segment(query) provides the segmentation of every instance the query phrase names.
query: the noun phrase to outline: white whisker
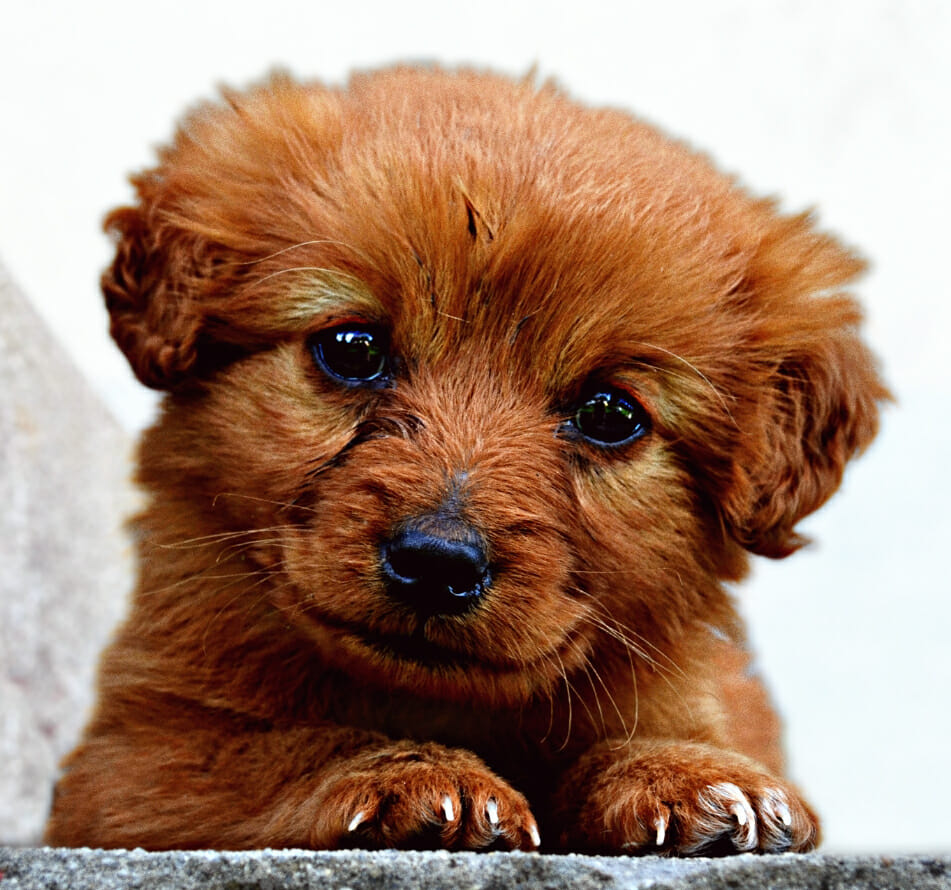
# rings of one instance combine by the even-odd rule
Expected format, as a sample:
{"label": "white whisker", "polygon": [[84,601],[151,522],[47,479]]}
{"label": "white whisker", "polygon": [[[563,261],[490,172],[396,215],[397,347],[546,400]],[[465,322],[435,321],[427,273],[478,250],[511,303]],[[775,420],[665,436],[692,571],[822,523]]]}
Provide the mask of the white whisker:
{"label": "white whisker", "polygon": [[[251,260],[235,262],[234,265],[255,265],[273,259],[291,251],[305,247],[319,245],[336,245],[351,248],[346,242],[332,239],[314,239],[295,243],[265,256]],[[345,273],[334,273],[344,275]]]}
{"label": "white whisker", "polygon": [[[698,367],[682,356],[670,350],[660,346],[642,341],[639,345],[661,352],[682,363],[706,384],[713,393],[734,425],[738,428],[738,425],[730,409],[726,399],[709,378]],[[651,363],[645,362],[653,367],[658,367]],[[662,368],[658,368],[658,370],[669,370]]]}

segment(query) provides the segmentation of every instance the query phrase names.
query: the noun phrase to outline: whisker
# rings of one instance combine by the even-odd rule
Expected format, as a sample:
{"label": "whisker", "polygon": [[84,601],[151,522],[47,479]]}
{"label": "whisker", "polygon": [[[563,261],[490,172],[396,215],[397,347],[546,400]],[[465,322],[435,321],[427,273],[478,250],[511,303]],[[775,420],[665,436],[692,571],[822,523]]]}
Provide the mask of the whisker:
{"label": "whisker", "polygon": [[[294,530],[296,526],[288,525],[278,525],[255,529],[218,533],[206,535],[174,542],[164,542],[155,544],[156,548],[176,550],[203,549],[213,545],[241,539],[247,539],[251,536],[277,532]],[[255,543],[269,543],[279,539],[273,538],[263,541],[257,538],[246,541],[249,545]]]}
{"label": "whisker", "polygon": [[301,266],[297,267],[289,267],[277,270],[258,279],[255,284],[260,285],[270,280],[283,275],[294,273],[310,272],[337,276],[338,272],[331,268],[316,266]]}
{"label": "whisker", "polygon": [[639,721],[639,690],[637,674],[633,654],[630,647],[624,647],[628,659],[631,672],[632,689],[634,700],[634,717],[632,726],[625,743],[629,744],[635,735]]}
{"label": "whisker", "polygon": [[573,689],[571,684],[563,661],[556,651],[553,656],[557,659],[560,668],[560,672],[566,689],[567,711],[567,724],[565,738],[561,745],[557,750],[562,751],[566,749],[569,742],[573,726],[573,708],[571,700],[571,696]]}
{"label": "whisker", "polygon": [[272,545],[278,545],[284,542],[284,538],[276,536],[269,538],[257,538],[251,541],[245,542],[240,544],[236,543],[231,545],[220,552],[216,558],[215,563],[219,564],[241,556],[247,552],[263,546]]}
{"label": "whisker", "polygon": [[[594,665],[590,663],[586,667],[592,672],[606,694],[610,703],[620,722],[623,731],[625,735],[625,739],[623,744],[628,744],[633,737],[634,729],[628,730],[627,726],[627,722],[619,706],[616,698],[614,694]],[[592,682],[592,689],[595,695],[600,711],[600,698]],[[607,730],[603,713],[601,714],[602,728],[607,736]],[[628,656],[631,661],[632,671],[633,673],[633,661],[630,655],[630,651],[628,648]],[[636,703],[636,674],[634,686]],[[635,707],[635,726],[636,724],[636,705]]]}
{"label": "whisker", "polygon": [[236,492],[220,492],[214,496],[212,503],[213,506],[217,505],[218,500],[222,498],[231,498],[248,500],[288,509],[299,509],[313,513],[317,512],[309,507],[303,506],[292,501],[285,501],[261,497],[244,493]]}
{"label": "whisker", "polygon": [[[660,678],[667,686],[676,698],[682,702],[688,713],[692,713],[692,708],[680,688],[674,684],[670,677],[675,676],[685,680],[688,676],[673,660],[642,635],[636,634],[624,625],[620,625],[624,630],[607,626],[603,619],[596,619],[592,616],[592,622],[610,636],[619,642],[627,649],[629,657],[637,655],[657,672]],[[666,667],[629,638],[626,633],[633,634],[660,655],[670,667]],[[632,674],[636,683],[636,674],[632,664]],[[618,624],[612,616],[611,621]]]}
{"label": "whisker", "polygon": [[[594,614],[588,617],[593,621],[597,621],[599,627],[619,642],[630,646],[634,653],[662,673],[668,671],[686,680],[686,674],[668,655],[648,638],[622,622],[607,610],[605,606],[591,594],[581,588],[575,587],[573,591],[586,599]],[[657,657],[652,656],[646,649],[652,650]]]}
{"label": "whisker", "polygon": [[[602,735],[607,737],[607,726],[599,692],[592,677],[592,673],[597,677],[612,703],[617,708],[609,689],[605,685],[599,674],[591,663],[586,658],[582,663],[585,676],[590,686],[598,712]],[[583,698],[579,694],[579,699],[584,707],[592,726],[597,725],[592,712]],[[574,651],[582,651],[577,645],[573,644]]]}
{"label": "whisker", "polygon": [[[249,587],[241,589],[235,596],[230,599],[220,607],[214,616],[210,617],[203,634],[201,644],[203,653],[207,653],[207,649],[206,645],[208,636],[215,622],[236,602],[242,599],[252,590],[269,580],[268,575],[273,574],[269,572],[261,572],[262,577]],[[215,593],[220,594],[239,582],[235,581],[218,589]],[[263,596],[255,600],[255,604],[260,603],[267,596],[266,592]]]}
{"label": "whisker", "polygon": [[464,324],[468,324],[470,322],[468,320],[462,317],[451,314],[441,310],[437,310],[437,314],[444,317],[449,318],[453,320],[458,321]]}
{"label": "whisker", "polygon": [[[345,242],[332,239],[314,239],[295,243],[265,256],[251,260],[243,261],[237,261],[232,265],[245,266],[255,265],[275,258],[294,250],[309,246],[324,245],[335,245],[345,247],[349,249],[352,246]],[[339,272],[335,270],[333,274],[353,278],[355,277],[343,272]]]}
{"label": "whisker", "polygon": [[[639,345],[661,352],[682,363],[706,384],[713,393],[732,422],[735,427],[739,428],[725,397],[713,383],[698,367],[682,356],[670,350],[656,344],[640,341]],[[667,369],[655,365],[645,360],[643,363],[658,370],[671,372]]]}
{"label": "whisker", "polygon": [[[227,580],[249,578],[264,575],[270,575],[274,573],[274,569],[264,569],[213,575],[207,573],[214,567],[208,567],[201,571],[190,574],[170,584],[160,587],[141,590],[137,595],[143,597],[150,597],[171,592],[179,588],[185,587],[196,582]],[[205,599],[210,599],[223,588],[204,589],[202,585],[197,585]],[[225,589],[231,585],[226,585]]]}
{"label": "whisker", "polygon": [[633,568],[631,569],[603,570],[591,569],[574,569],[574,574],[588,576],[633,575],[638,573],[638,569]]}
{"label": "whisker", "polygon": [[[546,742],[554,728],[555,708],[554,693],[547,696],[549,704],[549,722],[546,731],[538,743],[543,744]],[[552,665],[556,660],[546,655],[544,661]]]}

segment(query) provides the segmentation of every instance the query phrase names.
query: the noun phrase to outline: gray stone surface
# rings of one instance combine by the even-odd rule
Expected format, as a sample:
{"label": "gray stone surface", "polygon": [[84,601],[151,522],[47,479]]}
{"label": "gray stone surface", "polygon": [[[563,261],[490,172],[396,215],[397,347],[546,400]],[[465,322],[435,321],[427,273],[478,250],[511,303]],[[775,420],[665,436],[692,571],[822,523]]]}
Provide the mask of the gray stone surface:
{"label": "gray stone surface", "polygon": [[0,843],[32,843],[39,838],[58,761],[74,743],[87,712],[96,656],[119,614],[130,584],[131,553],[121,529],[122,518],[132,510],[128,438],[92,392],[0,265]]}
{"label": "gray stone surface", "polygon": [[879,858],[842,858],[817,855],[745,856],[712,860],[675,860],[652,857],[636,859],[506,853],[476,854],[365,852],[312,853],[300,851],[259,851],[250,853],[107,851],[40,849],[0,850],[0,887],[4,890],[113,890],[120,888],[167,888],[173,890],[264,890],[306,888],[329,890],[452,888],[456,890],[493,890],[507,888],[591,890],[696,890],[821,888],[825,890],[887,890],[946,890],[951,887],[951,859],[919,857]]}

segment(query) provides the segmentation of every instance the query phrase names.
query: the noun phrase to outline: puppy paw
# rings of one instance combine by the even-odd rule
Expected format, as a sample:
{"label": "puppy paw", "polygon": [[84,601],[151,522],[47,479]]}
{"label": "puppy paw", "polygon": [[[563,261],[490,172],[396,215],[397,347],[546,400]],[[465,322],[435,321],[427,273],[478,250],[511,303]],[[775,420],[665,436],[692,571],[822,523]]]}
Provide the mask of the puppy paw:
{"label": "puppy paw", "polygon": [[[612,760],[605,752],[578,766],[585,776],[569,774],[558,807],[561,830],[559,842],[566,849],[635,854],[702,855],[709,856],[748,852],[774,853],[811,850],[819,841],[818,819],[793,787],[746,758],[700,745],[664,743]],[[588,789],[579,805],[570,804],[571,786]]]}
{"label": "puppy paw", "polygon": [[418,745],[398,744],[370,754],[359,755],[342,766],[320,798],[312,839],[315,848],[376,848],[478,850],[535,850],[541,844],[537,824],[524,797],[491,772],[474,754],[431,744]]}

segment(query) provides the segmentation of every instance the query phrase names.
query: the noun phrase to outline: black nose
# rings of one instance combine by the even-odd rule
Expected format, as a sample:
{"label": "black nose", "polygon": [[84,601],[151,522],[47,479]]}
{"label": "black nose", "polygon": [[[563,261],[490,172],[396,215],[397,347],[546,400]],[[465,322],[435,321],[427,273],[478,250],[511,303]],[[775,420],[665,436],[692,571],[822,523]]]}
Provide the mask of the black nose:
{"label": "black nose", "polygon": [[458,520],[435,516],[418,518],[403,525],[381,548],[381,569],[390,596],[405,602],[422,614],[460,614],[471,608],[486,592],[491,581],[485,544],[481,536],[472,526]]}

